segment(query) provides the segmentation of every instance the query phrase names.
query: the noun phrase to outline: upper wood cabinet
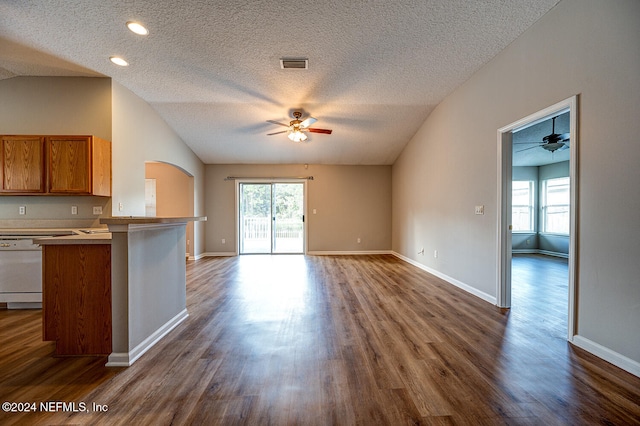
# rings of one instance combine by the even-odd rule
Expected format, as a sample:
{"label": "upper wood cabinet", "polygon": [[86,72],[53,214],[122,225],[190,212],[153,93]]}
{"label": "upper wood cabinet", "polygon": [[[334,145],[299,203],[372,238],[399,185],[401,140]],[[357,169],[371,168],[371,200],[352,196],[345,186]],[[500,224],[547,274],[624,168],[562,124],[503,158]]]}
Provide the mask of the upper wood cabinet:
{"label": "upper wood cabinet", "polygon": [[[111,143],[94,136],[2,136],[2,179],[3,185],[0,190],[6,195],[13,194],[35,194],[40,193],[62,195],[88,195],[111,196]],[[33,183],[37,180],[39,184]]]}
{"label": "upper wood cabinet", "polygon": [[0,141],[1,147],[0,160],[2,164],[0,168],[0,174],[2,183],[0,191],[10,193],[41,193],[45,192],[45,184],[44,161],[45,157],[44,146],[44,137],[38,136],[2,136]]}
{"label": "upper wood cabinet", "polygon": [[48,188],[48,193],[77,194],[86,194],[106,196],[111,195],[111,143],[94,136],[52,136],[46,138],[48,150],[48,169],[49,173]]}

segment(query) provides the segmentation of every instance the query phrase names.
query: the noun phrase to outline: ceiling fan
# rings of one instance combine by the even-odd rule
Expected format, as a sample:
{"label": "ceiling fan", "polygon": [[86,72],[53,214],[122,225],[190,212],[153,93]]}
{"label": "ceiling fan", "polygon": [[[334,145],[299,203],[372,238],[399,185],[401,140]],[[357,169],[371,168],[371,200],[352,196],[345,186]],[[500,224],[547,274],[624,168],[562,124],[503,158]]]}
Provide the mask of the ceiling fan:
{"label": "ceiling fan", "polygon": [[288,138],[295,142],[299,142],[307,140],[306,132],[331,134],[332,130],[327,129],[311,128],[309,126],[316,122],[316,118],[310,116],[301,121],[302,113],[301,111],[294,111],[293,114],[294,119],[288,125],[286,124],[271,120],[266,121],[270,123],[288,127],[288,130],[281,131],[267,134],[268,136],[285,133],[288,133]]}
{"label": "ceiling fan", "polygon": [[557,116],[552,118],[552,133],[544,137],[541,144],[539,141],[535,142],[517,142],[513,144],[529,144],[534,143],[538,145],[527,148],[515,152],[520,152],[539,147],[551,152],[555,152],[556,150],[569,148],[570,133],[556,134],[555,131],[555,121]]}

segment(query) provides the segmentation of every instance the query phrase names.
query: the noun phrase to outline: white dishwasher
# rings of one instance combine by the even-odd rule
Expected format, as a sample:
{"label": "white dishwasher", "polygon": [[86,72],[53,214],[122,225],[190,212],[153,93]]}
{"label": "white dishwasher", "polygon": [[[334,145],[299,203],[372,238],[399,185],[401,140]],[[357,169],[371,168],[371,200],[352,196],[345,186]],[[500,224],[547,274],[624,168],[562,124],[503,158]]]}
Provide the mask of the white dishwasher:
{"label": "white dishwasher", "polygon": [[0,240],[0,303],[7,303],[7,309],[36,309],[42,307],[42,261],[41,246],[32,243],[32,236],[14,235],[1,235]]}

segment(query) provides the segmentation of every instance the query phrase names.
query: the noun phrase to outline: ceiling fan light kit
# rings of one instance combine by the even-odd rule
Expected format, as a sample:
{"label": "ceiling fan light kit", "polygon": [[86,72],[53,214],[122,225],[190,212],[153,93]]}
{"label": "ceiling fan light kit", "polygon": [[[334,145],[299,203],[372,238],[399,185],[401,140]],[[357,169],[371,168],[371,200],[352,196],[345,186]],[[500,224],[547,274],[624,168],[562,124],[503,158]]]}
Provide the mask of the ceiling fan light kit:
{"label": "ceiling fan light kit", "polygon": [[542,148],[548,151],[553,152],[561,148],[565,145],[563,142],[549,142],[542,145],[541,146]]}
{"label": "ceiling fan light kit", "polygon": [[293,141],[296,142],[306,141],[308,137],[302,131],[298,130],[294,130],[288,134],[288,138]]}
{"label": "ceiling fan light kit", "polygon": [[271,120],[266,121],[270,123],[288,127],[288,130],[266,134],[269,136],[283,133],[287,133],[287,137],[294,142],[305,142],[308,138],[305,132],[331,134],[332,130],[328,129],[324,129],[310,128],[310,126],[318,120],[310,116],[303,120],[299,120],[302,116],[302,112],[298,111],[294,111],[293,114],[294,119],[290,121],[289,125]]}

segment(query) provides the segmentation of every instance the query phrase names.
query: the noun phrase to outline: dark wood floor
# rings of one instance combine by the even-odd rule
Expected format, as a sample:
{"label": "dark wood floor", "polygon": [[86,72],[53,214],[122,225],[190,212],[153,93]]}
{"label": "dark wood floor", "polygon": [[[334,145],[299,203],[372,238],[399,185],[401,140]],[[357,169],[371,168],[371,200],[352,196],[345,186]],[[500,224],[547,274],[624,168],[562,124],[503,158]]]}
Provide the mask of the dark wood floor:
{"label": "dark wood floor", "polygon": [[561,271],[563,261],[535,257],[514,258],[513,310],[505,312],[390,255],[354,256],[299,256],[249,256],[205,259],[188,263],[188,306],[190,317],[128,369],[105,368],[103,358],[52,358],[53,343],[40,341],[40,311],[0,311],[0,401],[26,402],[56,401],[95,404],[108,406],[107,413],[0,413],[0,424],[119,424],[286,425],[517,424],[533,425],[640,424],[640,379],[566,343],[566,284],[553,277],[563,272],[540,273],[541,267]]}

